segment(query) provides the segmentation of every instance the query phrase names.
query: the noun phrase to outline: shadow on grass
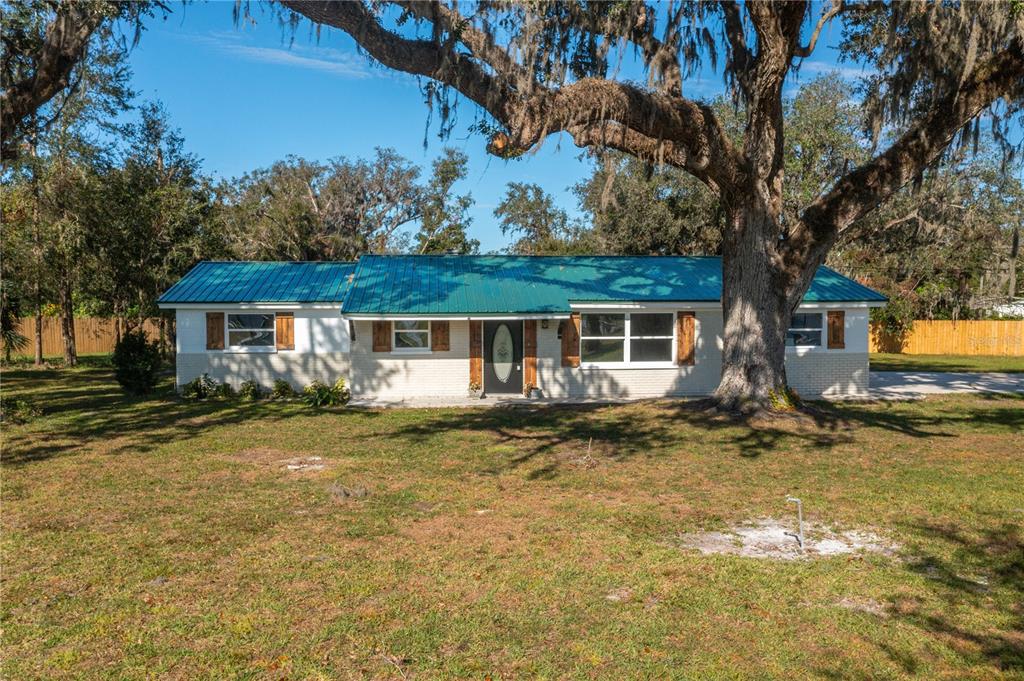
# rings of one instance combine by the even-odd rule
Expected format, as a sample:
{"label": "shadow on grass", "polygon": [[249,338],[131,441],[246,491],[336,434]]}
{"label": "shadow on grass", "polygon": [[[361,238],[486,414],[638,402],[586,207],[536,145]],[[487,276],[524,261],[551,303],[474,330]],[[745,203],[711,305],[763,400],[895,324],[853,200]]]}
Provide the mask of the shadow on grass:
{"label": "shadow on grass", "polygon": [[[935,594],[944,602],[942,609],[909,608],[895,616],[902,621],[947,640],[967,658],[980,658],[1004,671],[1024,672],[1024,538],[1019,523],[1002,519],[991,526],[974,532],[960,525],[919,522],[913,528],[925,538],[948,548],[944,555],[918,551],[919,558],[909,568],[933,582]],[[1009,617],[986,617],[983,624],[969,624],[959,614],[966,606],[979,611],[998,612]]]}
{"label": "shadow on grass", "polygon": [[187,440],[207,429],[244,422],[252,419],[279,420],[313,413],[301,405],[263,402],[216,401],[190,402],[182,400],[176,395],[170,382],[165,380],[153,395],[138,397],[127,396],[113,379],[112,371],[100,361],[69,369],[8,369],[3,372],[4,393],[28,398],[43,410],[43,416],[22,428],[5,432],[4,465],[22,465],[45,460],[99,441],[112,443],[108,453],[115,454],[130,450],[146,452],[157,446],[178,440]]}
{"label": "shadow on grass", "polygon": [[1004,428],[1010,433],[1024,428],[1024,399],[1010,396],[990,397],[1007,406],[915,403],[815,403],[804,413],[772,419],[735,417],[710,412],[704,402],[656,402],[634,407],[598,405],[523,406],[456,411],[394,427],[390,434],[412,440],[432,438],[443,432],[486,432],[493,436],[497,445],[513,446],[515,453],[503,461],[500,468],[512,469],[537,460],[546,462],[529,477],[551,477],[557,473],[559,456],[593,448],[612,460],[634,457],[668,455],[682,447],[719,441],[725,449],[734,449],[742,458],[754,458],[771,453],[808,446],[826,451],[838,445],[854,442],[858,429],[869,428],[913,438],[954,438],[969,430],[981,428]]}

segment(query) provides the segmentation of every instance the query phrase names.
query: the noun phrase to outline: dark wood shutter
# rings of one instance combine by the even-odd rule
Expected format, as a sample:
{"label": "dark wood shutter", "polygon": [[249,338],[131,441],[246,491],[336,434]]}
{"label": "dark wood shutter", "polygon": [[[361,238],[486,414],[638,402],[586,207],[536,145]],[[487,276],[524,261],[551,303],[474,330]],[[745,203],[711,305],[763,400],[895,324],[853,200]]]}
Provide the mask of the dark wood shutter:
{"label": "dark wood shutter", "polygon": [[294,317],[292,312],[277,312],[275,321],[276,327],[276,346],[278,350],[294,350]]}
{"label": "dark wood shutter", "polygon": [[206,349],[211,350],[224,350],[224,333],[225,329],[224,316],[224,312],[206,312]]}
{"label": "dark wood shutter", "polygon": [[430,321],[431,350],[436,351],[450,351],[450,325],[448,321]]}
{"label": "dark wood shutter", "polygon": [[525,320],[524,325],[524,389],[526,386],[537,387],[537,320]]}
{"label": "dark wood shutter", "polygon": [[373,352],[391,352],[391,322],[387,321],[373,321],[372,344],[372,348]]}
{"label": "dark wood shutter", "polygon": [[677,364],[682,366],[695,365],[695,313],[691,311],[680,311],[677,316]]}
{"label": "dark wood shutter", "polygon": [[578,367],[580,363],[580,313],[572,313],[570,319],[564,320],[561,324],[562,331],[561,336],[561,365],[564,367]]}
{"label": "dark wood shutter", "polygon": [[828,349],[845,349],[845,311],[839,310],[834,310],[827,313],[827,326],[828,340],[827,345]]}
{"label": "dark wood shutter", "polygon": [[482,328],[482,321],[469,321],[469,351],[470,373],[470,384],[482,388],[483,383],[482,340],[483,333]]}

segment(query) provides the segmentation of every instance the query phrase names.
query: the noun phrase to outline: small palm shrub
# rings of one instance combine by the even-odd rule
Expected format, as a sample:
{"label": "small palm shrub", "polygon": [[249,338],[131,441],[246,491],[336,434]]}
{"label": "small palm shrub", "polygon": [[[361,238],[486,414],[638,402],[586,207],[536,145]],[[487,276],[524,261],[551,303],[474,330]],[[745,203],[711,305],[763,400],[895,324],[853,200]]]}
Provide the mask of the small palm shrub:
{"label": "small palm shrub", "polygon": [[315,408],[330,406],[338,406],[346,404],[350,398],[350,393],[343,378],[339,378],[332,387],[317,380],[304,388],[302,398],[307,404]]}
{"label": "small palm shrub", "polygon": [[112,357],[116,379],[126,392],[136,395],[149,394],[157,384],[163,361],[158,343],[149,340],[144,331],[138,329],[126,333],[116,344]]}
{"label": "small palm shrub", "polygon": [[182,386],[181,393],[184,398],[194,400],[202,400],[207,399],[213,396],[217,388],[217,383],[205,373],[203,375],[189,382]]}
{"label": "small palm shrub", "polygon": [[264,393],[259,384],[254,380],[247,380],[242,383],[239,388],[238,393],[239,398],[244,401],[258,401],[264,397]]}
{"label": "small palm shrub", "polygon": [[296,397],[296,392],[288,382],[282,379],[276,379],[273,384],[271,391],[271,397],[274,399],[290,399]]}

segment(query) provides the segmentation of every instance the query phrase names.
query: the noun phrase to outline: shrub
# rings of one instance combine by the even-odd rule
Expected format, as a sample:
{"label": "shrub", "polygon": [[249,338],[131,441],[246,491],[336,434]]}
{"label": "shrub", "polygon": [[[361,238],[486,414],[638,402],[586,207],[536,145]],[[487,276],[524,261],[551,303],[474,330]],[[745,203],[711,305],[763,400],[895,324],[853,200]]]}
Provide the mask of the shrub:
{"label": "shrub", "polygon": [[264,393],[259,384],[254,380],[246,380],[239,386],[238,395],[243,401],[256,401],[262,399],[264,395]]}
{"label": "shrub", "polygon": [[296,397],[296,392],[288,382],[282,379],[278,379],[274,381],[271,391],[271,397],[274,399],[290,399]]}
{"label": "shrub", "polygon": [[233,387],[229,383],[225,383],[217,384],[214,390],[214,396],[219,399],[234,399],[237,394]]}
{"label": "shrub", "polygon": [[203,375],[183,385],[181,391],[182,396],[187,399],[200,400],[206,399],[214,395],[218,384],[205,373]]}
{"label": "shrub", "polygon": [[0,395],[0,422],[20,424],[25,423],[33,419],[42,415],[42,410],[38,406],[26,399],[22,398],[4,398]]}
{"label": "shrub", "polygon": [[144,331],[140,329],[127,332],[116,345],[112,357],[116,379],[125,391],[131,394],[140,395],[150,393],[156,385],[162,365],[162,358],[159,344],[148,339]]}
{"label": "shrub", "polygon": [[346,386],[343,378],[339,378],[332,387],[320,381],[315,381],[304,388],[302,398],[308,405],[317,408],[327,406],[337,406],[346,404],[350,397],[350,391]]}

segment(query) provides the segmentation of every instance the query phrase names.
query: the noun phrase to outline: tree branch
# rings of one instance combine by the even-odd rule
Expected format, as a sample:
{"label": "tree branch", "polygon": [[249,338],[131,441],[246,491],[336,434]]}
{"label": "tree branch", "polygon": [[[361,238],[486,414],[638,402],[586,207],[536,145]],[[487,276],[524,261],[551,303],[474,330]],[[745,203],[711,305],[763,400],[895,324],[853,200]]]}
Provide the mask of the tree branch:
{"label": "tree branch", "polygon": [[25,120],[67,86],[71,72],[84,55],[92,35],[105,19],[104,12],[96,9],[86,2],[59,3],[54,20],[47,26],[41,51],[37,58],[35,71],[21,80],[11,84],[4,89],[0,102],[0,125],[5,133],[1,152],[4,161],[18,155],[14,145]]}
{"label": "tree branch", "polygon": [[[684,168],[703,181],[723,190],[737,186],[745,164],[710,108],[681,97],[646,91],[632,84],[602,79],[585,79],[557,88],[547,88],[530,77],[528,90],[522,83],[522,67],[462,18],[437,5],[402,5],[418,18],[457,28],[459,39],[473,54],[465,55],[436,41],[405,38],[383,27],[371,10],[361,2],[303,2],[299,0],[283,0],[283,5],[317,23],[333,26],[349,33],[370,56],[389,68],[433,79],[455,89],[485,109],[508,130],[512,149],[526,152],[550,134],[566,130],[580,143],[591,145],[613,138],[622,150],[651,159],[653,144],[661,145],[664,162]],[[610,123],[623,127],[616,136],[607,136]],[[478,57],[489,69],[475,62]]]}
{"label": "tree branch", "polygon": [[1024,51],[1021,38],[1017,38],[1010,46],[977,65],[961,86],[935,102],[927,114],[922,117],[883,153],[841,178],[832,189],[806,208],[800,222],[791,233],[787,243],[787,259],[795,263],[810,257],[820,263],[839,234],[905,185],[936,160],[960,130],[1000,97],[1018,100],[1024,96]]}
{"label": "tree branch", "polygon": [[799,57],[806,58],[814,51],[817,41],[824,26],[844,10],[845,8],[844,0],[833,0],[831,7],[822,14],[807,44],[798,48],[795,54]]}

